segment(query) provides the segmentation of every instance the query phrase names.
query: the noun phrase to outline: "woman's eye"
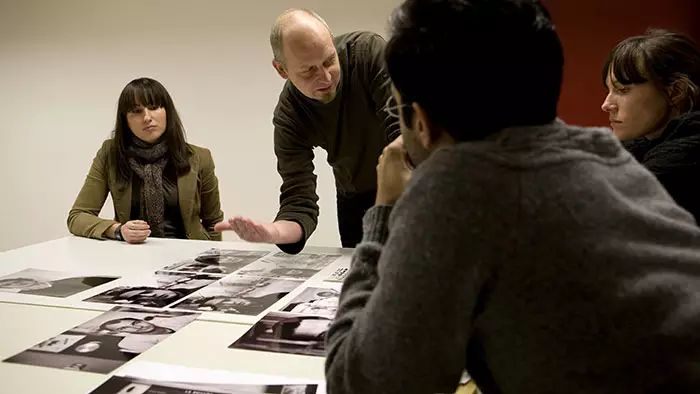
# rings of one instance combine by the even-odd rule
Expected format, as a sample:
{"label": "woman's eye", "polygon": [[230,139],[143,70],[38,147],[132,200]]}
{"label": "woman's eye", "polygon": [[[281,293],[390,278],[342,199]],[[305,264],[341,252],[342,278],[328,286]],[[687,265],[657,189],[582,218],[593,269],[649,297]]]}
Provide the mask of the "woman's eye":
{"label": "woman's eye", "polygon": [[616,92],[622,94],[628,93],[630,90],[631,89],[627,86],[616,86],[612,89]]}

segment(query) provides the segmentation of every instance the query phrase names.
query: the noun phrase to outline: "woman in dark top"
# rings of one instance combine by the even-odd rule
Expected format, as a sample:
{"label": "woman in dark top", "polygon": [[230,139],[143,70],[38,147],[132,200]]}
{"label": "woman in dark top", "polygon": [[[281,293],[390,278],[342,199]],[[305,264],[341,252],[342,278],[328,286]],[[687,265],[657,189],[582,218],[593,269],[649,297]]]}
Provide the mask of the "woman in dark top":
{"label": "woman in dark top", "polygon": [[603,111],[609,112],[612,130],[634,157],[654,174],[678,204],[694,215],[697,223],[700,219],[700,51],[695,43],[685,36],[661,30],[650,30],[646,34],[626,39],[619,43],[610,54],[603,69],[603,80],[609,92],[602,106]]}
{"label": "woman in dark top", "polygon": [[[218,181],[214,171],[214,163],[209,150],[186,143],[184,129],[169,93],[159,82],[149,78],[139,78],[126,85],[119,98],[115,130],[112,138],[104,142],[97,154],[83,186],[69,214],[68,227],[72,234],[92,238],[121,240],[131,243],[141,243],[149,236],[211,240],[221,240],[221,234],[214,230],[214,224],[223,219],[219,198]],[[109,193],[114,203],[115,220],[104,219],[97,217]]]}

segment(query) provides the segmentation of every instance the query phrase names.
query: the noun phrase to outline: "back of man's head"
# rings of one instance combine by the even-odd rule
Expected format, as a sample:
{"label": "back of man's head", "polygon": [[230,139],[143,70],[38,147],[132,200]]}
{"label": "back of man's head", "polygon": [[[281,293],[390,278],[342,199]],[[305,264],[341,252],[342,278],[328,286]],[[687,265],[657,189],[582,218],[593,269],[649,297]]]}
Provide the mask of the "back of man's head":
{"label": "back of man's head", "polygon": [[387,67],[393,82],[406,104],[415,102],[421,105],[433,123],[443,128],[457,141],[476,140],[506,127],[532,125],[548,123],[555,118],[562,76],[563,58],[561,44],[546,10],[537,0],[406,0],[393,14],[391,22],[391,38],[386,47]]}

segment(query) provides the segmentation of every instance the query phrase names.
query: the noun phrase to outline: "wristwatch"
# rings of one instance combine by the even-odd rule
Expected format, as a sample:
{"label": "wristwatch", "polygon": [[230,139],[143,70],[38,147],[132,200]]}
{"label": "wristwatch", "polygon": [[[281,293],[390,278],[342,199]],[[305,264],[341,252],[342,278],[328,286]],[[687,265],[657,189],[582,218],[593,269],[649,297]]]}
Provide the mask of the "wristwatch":
{"label": "wristwatch", "polygon": [[124,241],[121,230],[122,226],[122,224],[119,224],[117,228],[115,230],[115,239],[119,241]]}

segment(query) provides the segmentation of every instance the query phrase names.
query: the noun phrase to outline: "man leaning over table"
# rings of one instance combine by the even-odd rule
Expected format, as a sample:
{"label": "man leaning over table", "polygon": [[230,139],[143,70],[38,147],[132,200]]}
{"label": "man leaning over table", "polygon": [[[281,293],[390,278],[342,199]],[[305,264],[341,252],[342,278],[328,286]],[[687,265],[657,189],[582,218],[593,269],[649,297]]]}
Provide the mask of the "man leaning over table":
{"label": "man leaning over table", "polygon": [[325,21],[311,10],[292,9],[281,14],[273,25],[270,38],[274,58],[272,63],[279,75],[286,80],[274,113],[274,148],[278,162],[277,167],[282,180],[279,211],[272,223],[259,222],[239,215],[216,225],[216,231],[234,230],[241,239],[252,242],[276,243],[283,252],[299,253],[316,227],[319,213],[313,162],[313,149],[319,146],[328,152],[328,162],[333,169],[336,186],[339,233],[343,247],[354,247],[362,236],[362,215],[374,202],[376,191],[376,160],[384,146],[399,135],[398,123],[383,111],[390,94],[389,78],[385,70],[382,56],[385,42],[379,35],[368,32],[354,32],[334,37]]}

